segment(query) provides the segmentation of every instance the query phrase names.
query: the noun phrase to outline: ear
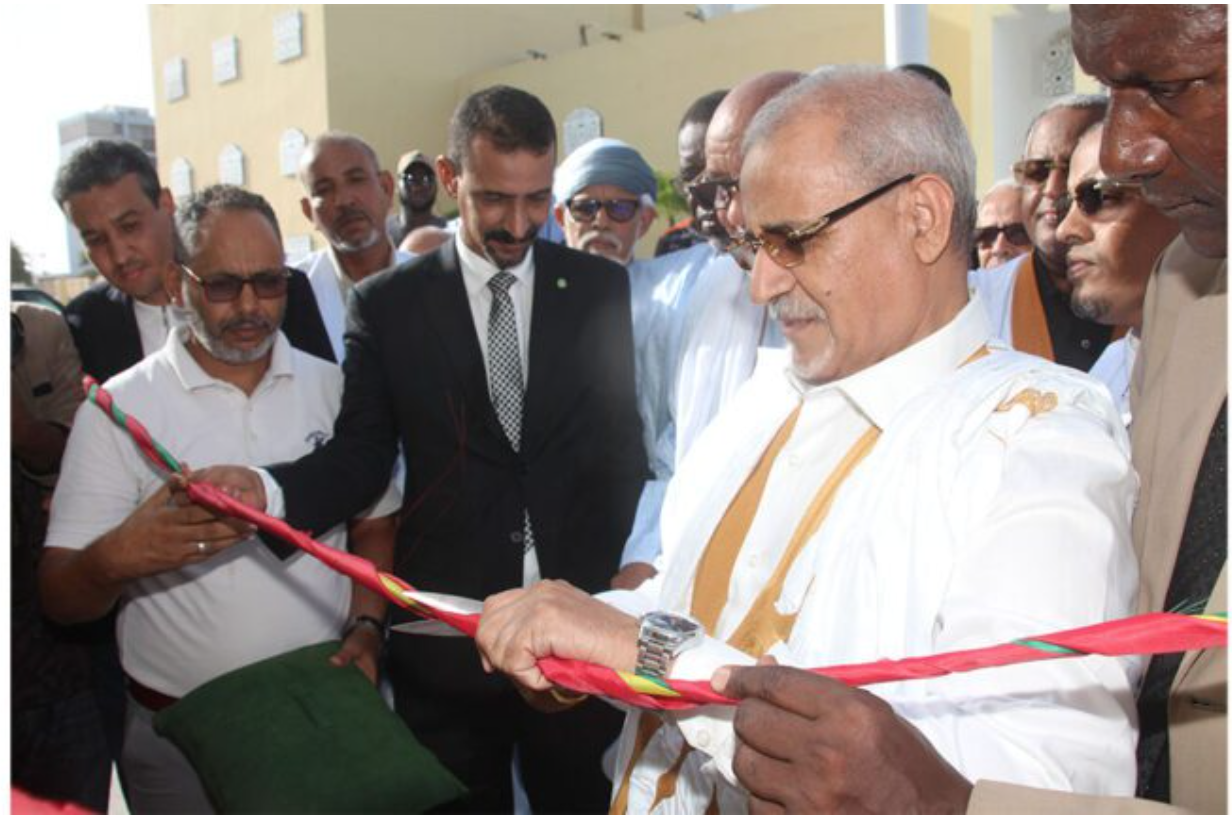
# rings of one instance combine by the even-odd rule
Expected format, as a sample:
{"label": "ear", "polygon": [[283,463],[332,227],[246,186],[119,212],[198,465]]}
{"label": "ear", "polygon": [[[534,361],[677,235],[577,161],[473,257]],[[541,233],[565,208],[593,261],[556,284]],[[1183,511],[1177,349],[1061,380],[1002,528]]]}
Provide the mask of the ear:
{"label": "ear", "polygon": [[946,251],[950,243],[952,231],[952,219],[955,209],[955,199],[953,191],[947,183],[936,175],[926,174],[913,180],[909,187],[908,206],[909,211],[907,226],[915,254],[922,263],[929,265],[936,263]]}
{"label": "ear", "polygon": [[311,223],[315,223],[312,212],[310,201],[308,197],[302,197],[300,201],[301,211],[304,217]]}
{"label": "ear", "polygon": [[657,211],[654,206],[645,205],[641,210],[639,217],[639,226],[637,236],[639,240],[644,236],[657,217]]}
{"label": "ear", "polygon": [[182,267],[178,264],[173,264],[168,266],[163,278],[164,284],[164,288],[171,302],[176,306],[183,307],[183,278]]}
{"label": "ear", "polygon": [[558,202],[553,207],[553,212],[557,224],[563,227],[565,224],[565,209],[564,204]]}
{"label": "ear", "polygon": [[174,199],[169,189],[164,186],[160,191],[158,202],[158,208],[172,215],[175,213],[175,208]]}
{"label": "ear", "polygon": [[378,182],[381,189],[385,196],[387,209],[392,202],[395,188],[395,182],[392,174],[387,170],[381,170],[378,175]]}
{"label": "ear", "polygon": [[443,155],[439,155],[435,162],[437,175],[443,188],[450,197],[456,200],[460,173],[451,160]]}

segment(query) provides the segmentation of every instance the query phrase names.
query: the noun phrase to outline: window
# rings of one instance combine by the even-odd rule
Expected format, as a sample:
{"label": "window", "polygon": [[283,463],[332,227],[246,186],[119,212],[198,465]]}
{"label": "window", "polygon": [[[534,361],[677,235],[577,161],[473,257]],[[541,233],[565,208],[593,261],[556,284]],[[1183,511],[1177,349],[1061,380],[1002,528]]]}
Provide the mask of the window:
{"label": "window", "polygon": [[173,58],[165,63],[163,69],[164,90],[166,100],[172,102],[184,98],[186,94],[186,65],[183,58]]}
{"label": "window", "polygon": [[169,188],[175,200],[181,201],[189,197],[193,192],[193,170],[191,164],[185,158],[177,158],[171,162]]}
{"label": "window", "polygon": [[279,151],[279,164],[280,172],[283,176],[292,177],[297,174],[300,158],[307,144],[306,135],[298,129],[290,128],[283,132],[280,142]]}
{"label": "window", "polygon": [[245,159],[242,150],[234,144],[229,144],[222,149],[219,156],[219,179],[221,183],[241,186],[245,184]]}
{"label": "window", "polygon": [[213,78],[216,83],[222,84],[236,80],[239,76],[238,39],[232,35],[216,41],[212,44],[213,64]]}
{"label": "window", "polygon": [[298,10],[294,10],[275,17],[273,29],[275,58],[277,62],[287,62],[295,59],[303,55],[303,22],[302,13]]}
{"label": "window", "polygon": [[566,116],[563,126],[564,143],[563,156],[567,157],[577,148],[593,139],[603,136],[603,123],[601,114],[592,108],[579,108],[572,111]]}

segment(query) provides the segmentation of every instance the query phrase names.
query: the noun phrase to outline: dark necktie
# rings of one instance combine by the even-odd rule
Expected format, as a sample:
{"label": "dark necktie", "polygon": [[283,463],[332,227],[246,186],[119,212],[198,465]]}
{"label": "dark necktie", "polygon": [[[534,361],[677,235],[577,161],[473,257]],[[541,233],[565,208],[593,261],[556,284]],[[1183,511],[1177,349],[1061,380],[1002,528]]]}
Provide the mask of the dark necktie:
{"label": "dark necktie", "polygon": [[[1191,502],[1164,605],[1165,610],[1190,610],[1205,603],[1226,560],[1227,551],[1226,400],[1215,421],[1195,482]],[[1168,727],[1168,705],[1170,692],[1183,654],[1155,655],[1151,661],[1138,698],[1140,729],[1138,749],[1138,796],[1164,802],[1170,802],[1170,767]]]}
{"label": "dark necktie", "polygon": [[[493,296],[488,328],[488,373],[490,394],[499,422],[515,452],[520,452],[524,389],[519,342],[514,309],[509,289],[517,280],[509,271],[500,271],[487,282]],[[523,534],[524,555],[534,550],[534,539],[528,511],[524,511]]]}

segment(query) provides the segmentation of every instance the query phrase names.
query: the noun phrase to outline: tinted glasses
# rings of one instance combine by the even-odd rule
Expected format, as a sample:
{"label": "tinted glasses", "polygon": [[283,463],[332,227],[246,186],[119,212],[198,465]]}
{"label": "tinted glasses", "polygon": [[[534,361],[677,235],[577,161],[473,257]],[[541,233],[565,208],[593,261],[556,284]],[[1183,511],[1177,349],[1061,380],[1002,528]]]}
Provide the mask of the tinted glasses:
{"label": "tinted glasses", "polygon": [[1069,161],[1055,160],[1046,158],[1038,159],[1025,159],[1013,164],[1012,169],[1015,180],[1019,185],[1041,185],[1046,182],[1053,170],[1060,170],[1063,174],[1068,171]]}
{"label": "tinted glasses", "polygon": [[1004,234],[1007,242],[1016,246],[1025,246],[1032,245],[1024,225],[1020,222],[1003,225],[994,225],[982,227],[977,227],[974,238],[975,244],[978,248],[988,249],[993,247],[1000,235]]}
{"label": "tinted glasses", "polygon": [[738,179],[721,179],[717,180],[703,179],[688,185],[688,192],[701,207],[707,210],[714,210],[724,208],[730,203],[732,198],[739,187]]}
{"label": "tinted glasses", "polygon": [[807,243],[837,221],[863,207],[894,188],[915,178],[916,174],[907,174],[889,182],[858,198],[823,215],[808,225],[789,231],[766,231],[759,237],[747,232],[734,243],[740,246],[747,246],[754,252],[764,250],[775,263],[785,268],[794,268],[804,262]]}
{"label": "tinted glasses", "polygon": [[402,173],[402,178],[408,185],[415,186],[430,186],[434,181],[435,175],[431,168],[420,164],[413,164]]}
{"label": "tinted glasses", "polygon": [[186,266],[181,266],[182,270],[194,281],[200,285],[208,301],[214,303],[227,303],[238,299],[245,285],[251,285],[257,297],[263,299],[271,299],[281,297],[286,294],[290,276],[290,270],[285,268],[269,271],[258,272],[248,278],[226,273],[213,275],[206,279],[199,276]]}
{"label": "tinted glasses", "polygon": [[610,199],[602,200],[591,198],[576,198],[568,202],[567,207],[573,219],[579,222],[588,223],[596,219],[601,208],[605,212],[610,220],[619,223],[626,223],[636,216],[640,204],[638,199]]}
{"label": "tinted glasses", "polygon": [[1081,212],[1088,216],[1096,216],[1107,204],[1119,202],[1132,192],[1140,192],[1141,184],[1116,182],[1106,179],[1088,179],[1079,184],[1072,193],[1068,193],[1059,198],[1057,204],[1057,211],[1062,218],[1069,213],[1072,206],[1076,204]]}

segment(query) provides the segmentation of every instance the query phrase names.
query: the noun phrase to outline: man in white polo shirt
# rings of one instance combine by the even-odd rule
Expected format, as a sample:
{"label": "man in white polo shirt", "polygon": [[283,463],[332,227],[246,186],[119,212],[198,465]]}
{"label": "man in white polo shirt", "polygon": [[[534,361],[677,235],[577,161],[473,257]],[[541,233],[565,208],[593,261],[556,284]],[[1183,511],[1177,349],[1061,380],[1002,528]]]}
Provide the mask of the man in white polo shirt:
{"label": "man in white polo shirt", "polygon": [[[208,681],[239,667],[306,645],[345,637],[334,664],[355,663],[374,679],[385,606],[374,593],[353,591],[350,583],[310,557],[294,554],[281,560],[256,536],[174,496],[167,481],[97,407],[84,405],[76,418],[54,500],[40,580],[47,615],[65,624],[95,619],[119,603],[118,640],[130,693],[121,763],[129,806],[136,813],[209,813],[213,810],[191,766],[178,750],[153,732],[153,714]],[[231,186],[213,186],[185,203],[177,219],[188,263],[169,272],[164,284],[186,321],[158,352],[106,383],[119,406],[141,420],[179,458],[194,466],[221,459],[266,462],[293,460],[328,440],[341,397],[342,375],[337,367],[292,348],[279,328],[284,313],[288,275],[275,214],[261,197]],[[394,495],[388,491],[363,522],[352,526],[352,550],[388,568],[392,561]],[[328,545],[346,547],[348,530],[342,525],[318,537]]]}

